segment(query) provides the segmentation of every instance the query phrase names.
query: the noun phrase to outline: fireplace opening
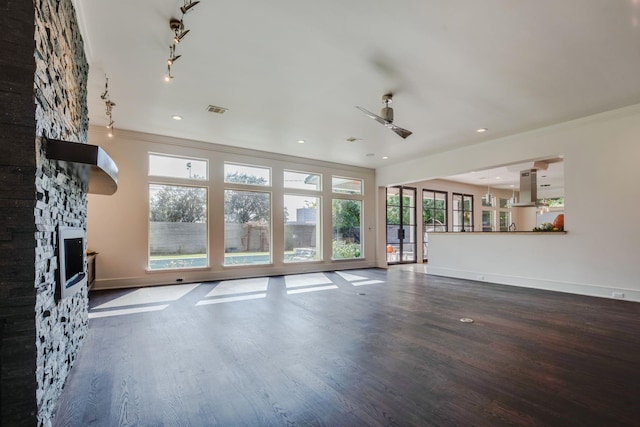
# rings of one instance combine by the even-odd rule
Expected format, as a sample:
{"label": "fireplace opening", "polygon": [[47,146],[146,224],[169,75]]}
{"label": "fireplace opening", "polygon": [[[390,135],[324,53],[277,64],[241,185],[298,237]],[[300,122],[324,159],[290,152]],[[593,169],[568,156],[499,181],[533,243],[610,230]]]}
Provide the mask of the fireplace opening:
{"label": "fireplace opening", "polygon": [[65,298],[74,294],[87,284],[87,275],[85,265],[85,231],[81,228],[59,227],[59,281],[60,297]]}

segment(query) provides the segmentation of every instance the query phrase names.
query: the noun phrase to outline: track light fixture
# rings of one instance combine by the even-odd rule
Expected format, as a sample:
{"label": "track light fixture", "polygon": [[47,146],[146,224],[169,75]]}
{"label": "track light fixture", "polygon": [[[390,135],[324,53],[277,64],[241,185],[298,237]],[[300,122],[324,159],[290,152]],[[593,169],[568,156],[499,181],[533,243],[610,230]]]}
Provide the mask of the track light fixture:
{"label": "track light fixture", "polygon": [[178,34],[177,32],[174,38],[174,42],[176,43],[180,43],[184,37],[188,34],[190,30],[185,30],[187,31],[182,31]]}
{"label": "track light fixture", "polygon": [[167,69],[167,73],[164,78],[166,82],[170,82],[174,77],[171,73],[171,64],[168,64]]}
{"label": "track light fixture", "polygon": [[188,0],[190,1],[185,0],[184,2],[184,6],[180,7],[180,9],[183,15],[189,12],[193,7],[197,5],[200,1],[194,1]]}
{"label": "track light fixture", "polygon": [[175,52],[175,44],[174,44],[170,46],[170,55],[167,61],[168,63],[168,65],[173,65],[174,62],[182,56],[183,55],[176,55]]}
{"label": "track light fixture", "polygon": [[105,103],[105,112],[109,120],[105,128],[109,129],[108,136],[113,138],[114,125],[114,121],[112,115],[112,109],[117,105],[112,101],[110,100],[108,88],[108,78],[105,74],[105,88],[104,92],[100,96]]}
{"label": "track light fixture", "polygon": [[179,9],[182,13],[181,19],[173,18],[170,19],[169,24],[170,28],[174,35],[172,44],[170,47],[170,54],[167,63],[167,73],[165,76],[165,81],[170,82],[174,77],[171,72],[171,68],[176,60],[180,58],[183,55],[176,55],[176,47],[190,31],[189,29],[185,29],[183,18],[186,13],[189,11],[201,1],[184,0],[184,5]]}
{"label": "track light fixture", "polygon": [[185,30],[183,20],[178,20],[173,17],[170,21],[170,27],[174,33],[174,42],[177,44],[181,42],[184,37],[188,34],[190,30]]}
{"label": "track light fixture", "polygon": [[103,100],[107,100],[108,98],[108,78],[105,74],[105,81],[106,79],[105,85],[105,89],[103,93],[101,95],[101,99]]}

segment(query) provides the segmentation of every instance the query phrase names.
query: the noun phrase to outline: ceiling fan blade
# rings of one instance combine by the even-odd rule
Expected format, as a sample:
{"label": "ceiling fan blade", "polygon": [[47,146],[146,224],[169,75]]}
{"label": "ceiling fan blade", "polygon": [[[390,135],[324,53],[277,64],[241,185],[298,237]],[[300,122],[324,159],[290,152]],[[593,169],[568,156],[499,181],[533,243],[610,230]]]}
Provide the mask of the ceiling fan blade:
{"label": "ceiling fan blade", "polygon": [[392,124],[390,122],[379,116],[361,107],[357,106],[355,106],[369,117],[384,125]]}
{"label": "ceiling fan blade", "polygon": [[393,131],[398,135],[405,139],[413,133],[406,129],[400,127],[394,124],[390,121],[385,119],[384,118],[373,113],[361,107],[355,106],[360,110],[367,116],[384,125]]}
{"label": "ceiling fan blade", "polygon": [[406,129],[400,127],[392,123],[385,125],[392,130],[404,139],[405,139],[412,134],[412,132]]}

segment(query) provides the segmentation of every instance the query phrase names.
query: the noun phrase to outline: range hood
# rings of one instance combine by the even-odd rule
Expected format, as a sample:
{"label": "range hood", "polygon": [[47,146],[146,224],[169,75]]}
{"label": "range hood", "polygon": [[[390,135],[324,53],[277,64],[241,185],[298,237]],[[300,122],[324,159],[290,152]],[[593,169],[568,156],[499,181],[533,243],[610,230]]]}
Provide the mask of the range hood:
{"label": "range hood", "polygon": [[520,172],[519,202],[511,205],[514,207],[537,207],[537,169],[528,169]]}
{"label": "range hood", "polygon": [[113,160],[101,147],[94,145],[77,143],[53,139],[44,138],[47,158],[52,159],[70,162],[90,165],[89,178],[89,185],[88,192],[93,194],[112,195],[117,191],[117,180],[118,168]]}

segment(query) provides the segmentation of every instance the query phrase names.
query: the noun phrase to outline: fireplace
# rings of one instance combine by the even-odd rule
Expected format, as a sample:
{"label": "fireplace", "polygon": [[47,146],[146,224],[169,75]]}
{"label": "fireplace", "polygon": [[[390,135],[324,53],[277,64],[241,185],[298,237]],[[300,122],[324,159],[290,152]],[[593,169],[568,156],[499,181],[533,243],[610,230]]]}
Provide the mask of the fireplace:
{"label": "fireplace", "polygon": [[83,228],[59,227],[59,266],[59,280],[60,298],[66,298],[78,292],[82,287],[87,285],[87,277],[85,265],[85,232]]}

